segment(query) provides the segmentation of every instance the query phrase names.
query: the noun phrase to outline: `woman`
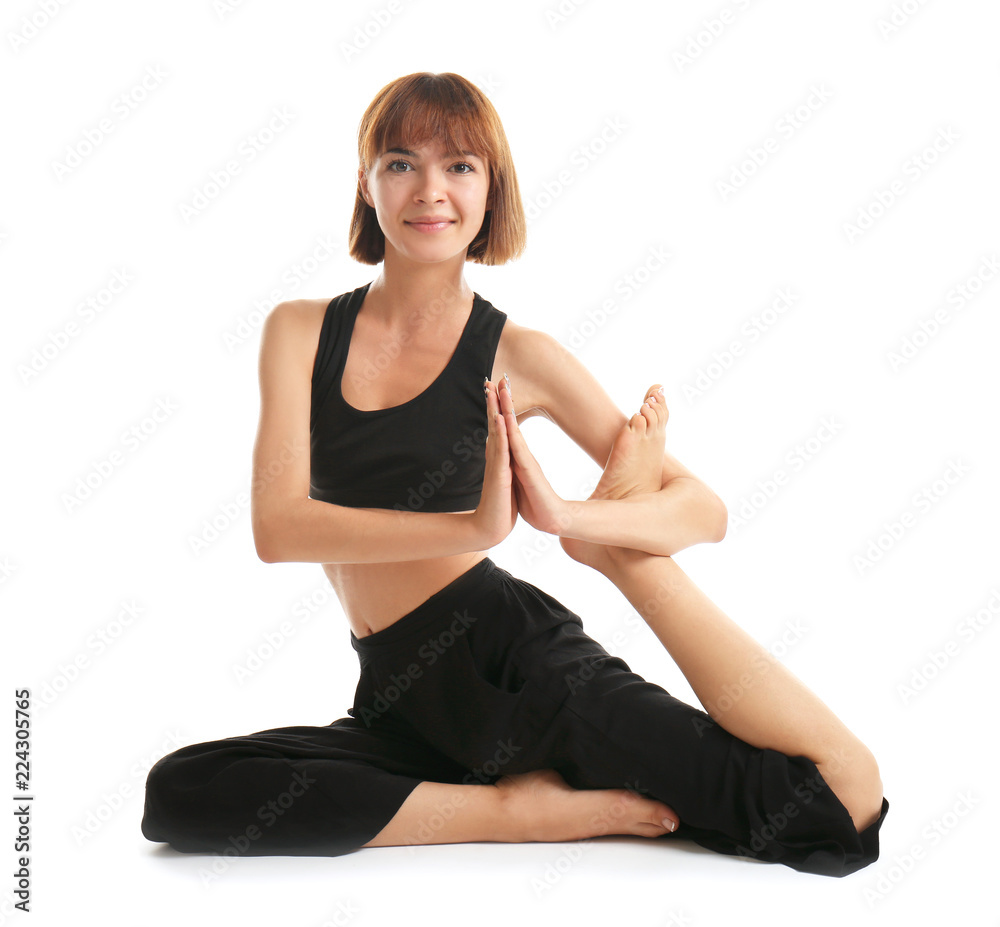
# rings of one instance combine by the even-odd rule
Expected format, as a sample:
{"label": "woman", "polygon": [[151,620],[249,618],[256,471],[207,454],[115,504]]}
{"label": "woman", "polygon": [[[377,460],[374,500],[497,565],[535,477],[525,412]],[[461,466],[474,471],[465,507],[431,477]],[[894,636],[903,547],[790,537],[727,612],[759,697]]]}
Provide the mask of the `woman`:
{"label": "woman", "polygon": [[[845,875],[877,859],[879,829],[887,809],[874,756],[823,703],[712,604],[677,566],[671,555],[693,544],[722,539],[727,515],[719,497],[663,449],[668,412],[655,383],[634,415],[626,420],[588,371],[551,336],[516,324],[467,286],[464,263],[503,264],[524,250],[525,226],[516,177],[502,126],[489,100],[458,74],[417,73],[391,82],[378,93],[360,123],[357,201],[351,228],[351,256],[383,267],[375,280],[331,300],[294,300],[275,306],[264,327],[260,356],[261,418],[254,453],[253,532],[263,561],[321,562],[347,616],[362,672],[349,716],[324,727],[288,727],[186,747],[160,760],[148,774],[143,834],[189,852],[333,855],[361,847],[476,841],[564,841],[611,833],[658,837],[687,835],[705,847],[824,874]],[[487,552],[508,535],[518,517],[558,537],[569,556],[605,574],[640,612],[680,667],[707,711],[695,710],[632,672],[583,632],[581,619],[549,595],[494,564]],[[589,500],[567,503],[553,491],[518,428],[530,415],[546,415],[605,470]]]}

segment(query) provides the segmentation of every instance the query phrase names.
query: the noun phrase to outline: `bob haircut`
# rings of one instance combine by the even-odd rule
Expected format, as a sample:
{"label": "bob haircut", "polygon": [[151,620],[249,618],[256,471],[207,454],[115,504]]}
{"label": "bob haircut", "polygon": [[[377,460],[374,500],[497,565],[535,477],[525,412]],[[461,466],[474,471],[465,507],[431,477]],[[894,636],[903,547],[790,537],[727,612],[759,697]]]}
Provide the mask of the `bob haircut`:
{"label": "bob haircut", "polygon": [[[441,139],[449,151],[471,150],[488,161],[489,191],[483,225],[468,247],[466,260],[488,265],[503,264],[520,256],[526,246],[526,222],[512,157],[499,116],[487,97],[468,80],[455,73],[418,72],[394,80],[380,90],[364,114],[359,125],[358,144],[359,167],[367,173],[381,154],[391,147],[413,148],[433,139]],[[374,209],[364,200],[359,179],[349,235],[349,253],[356,261],[375,265],[384,259],[385,240]]]}

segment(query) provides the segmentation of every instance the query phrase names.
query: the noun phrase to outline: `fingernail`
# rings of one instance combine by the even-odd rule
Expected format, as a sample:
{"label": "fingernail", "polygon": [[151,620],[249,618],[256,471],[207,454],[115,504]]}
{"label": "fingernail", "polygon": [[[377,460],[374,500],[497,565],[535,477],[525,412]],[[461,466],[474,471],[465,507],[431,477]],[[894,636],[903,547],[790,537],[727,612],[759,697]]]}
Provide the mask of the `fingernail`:
{"label": "fingernail", "polygon": [[664,818],[662,822],[663,826],[672,832],[676,829],[676,823],[672,820],[668,818]]}

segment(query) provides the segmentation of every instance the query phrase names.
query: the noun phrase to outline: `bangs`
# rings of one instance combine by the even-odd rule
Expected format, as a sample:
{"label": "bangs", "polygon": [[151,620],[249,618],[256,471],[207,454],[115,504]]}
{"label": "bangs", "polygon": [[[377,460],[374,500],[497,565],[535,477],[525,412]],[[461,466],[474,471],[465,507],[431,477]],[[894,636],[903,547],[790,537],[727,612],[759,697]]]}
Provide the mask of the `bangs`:
{"label": "bangs", "polygon": [[411,150],[430,143],[442,146],[448,158],[468,152],[486,160],[488,166],[489,188],[486,212],[482,227],[467,248],[466,260],[489,265],[506,263],[522,254],[526,243],[526,221],[509,145],[496,109],[480,89],[459,74],[419,72],[393,80],[377,93],[362,117],[358,129],[358,179],[349,235],[350,255],[363,264],[377,264],[385,258],[385,236],[363,188],[364,175],[375,166],[377,159],[392,148]]}
{"label": "bangs", "polygon": [[381,154],[391,148],[414,148],[432,141],[442,143],[449,156],[468,151],[486,159],[491,164],[496,164],[497,158],[492,131],[478,104],[458,87],[443,82],[417,81],[407,89],[376,107],[368,126],[362,126],[362,159],[369,168]]}

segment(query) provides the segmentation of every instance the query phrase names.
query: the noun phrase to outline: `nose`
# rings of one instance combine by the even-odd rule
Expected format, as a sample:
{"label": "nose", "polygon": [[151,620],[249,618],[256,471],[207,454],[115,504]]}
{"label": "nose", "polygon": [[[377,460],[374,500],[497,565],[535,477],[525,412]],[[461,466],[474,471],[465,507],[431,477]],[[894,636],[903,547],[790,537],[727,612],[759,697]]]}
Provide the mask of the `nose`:
{"label": "nose", "polygon": [[420,202],[441,202],[444,198],[443,190],[444,182],[440,172],[436,167],[425,169],[416,193],[416,199]]}

